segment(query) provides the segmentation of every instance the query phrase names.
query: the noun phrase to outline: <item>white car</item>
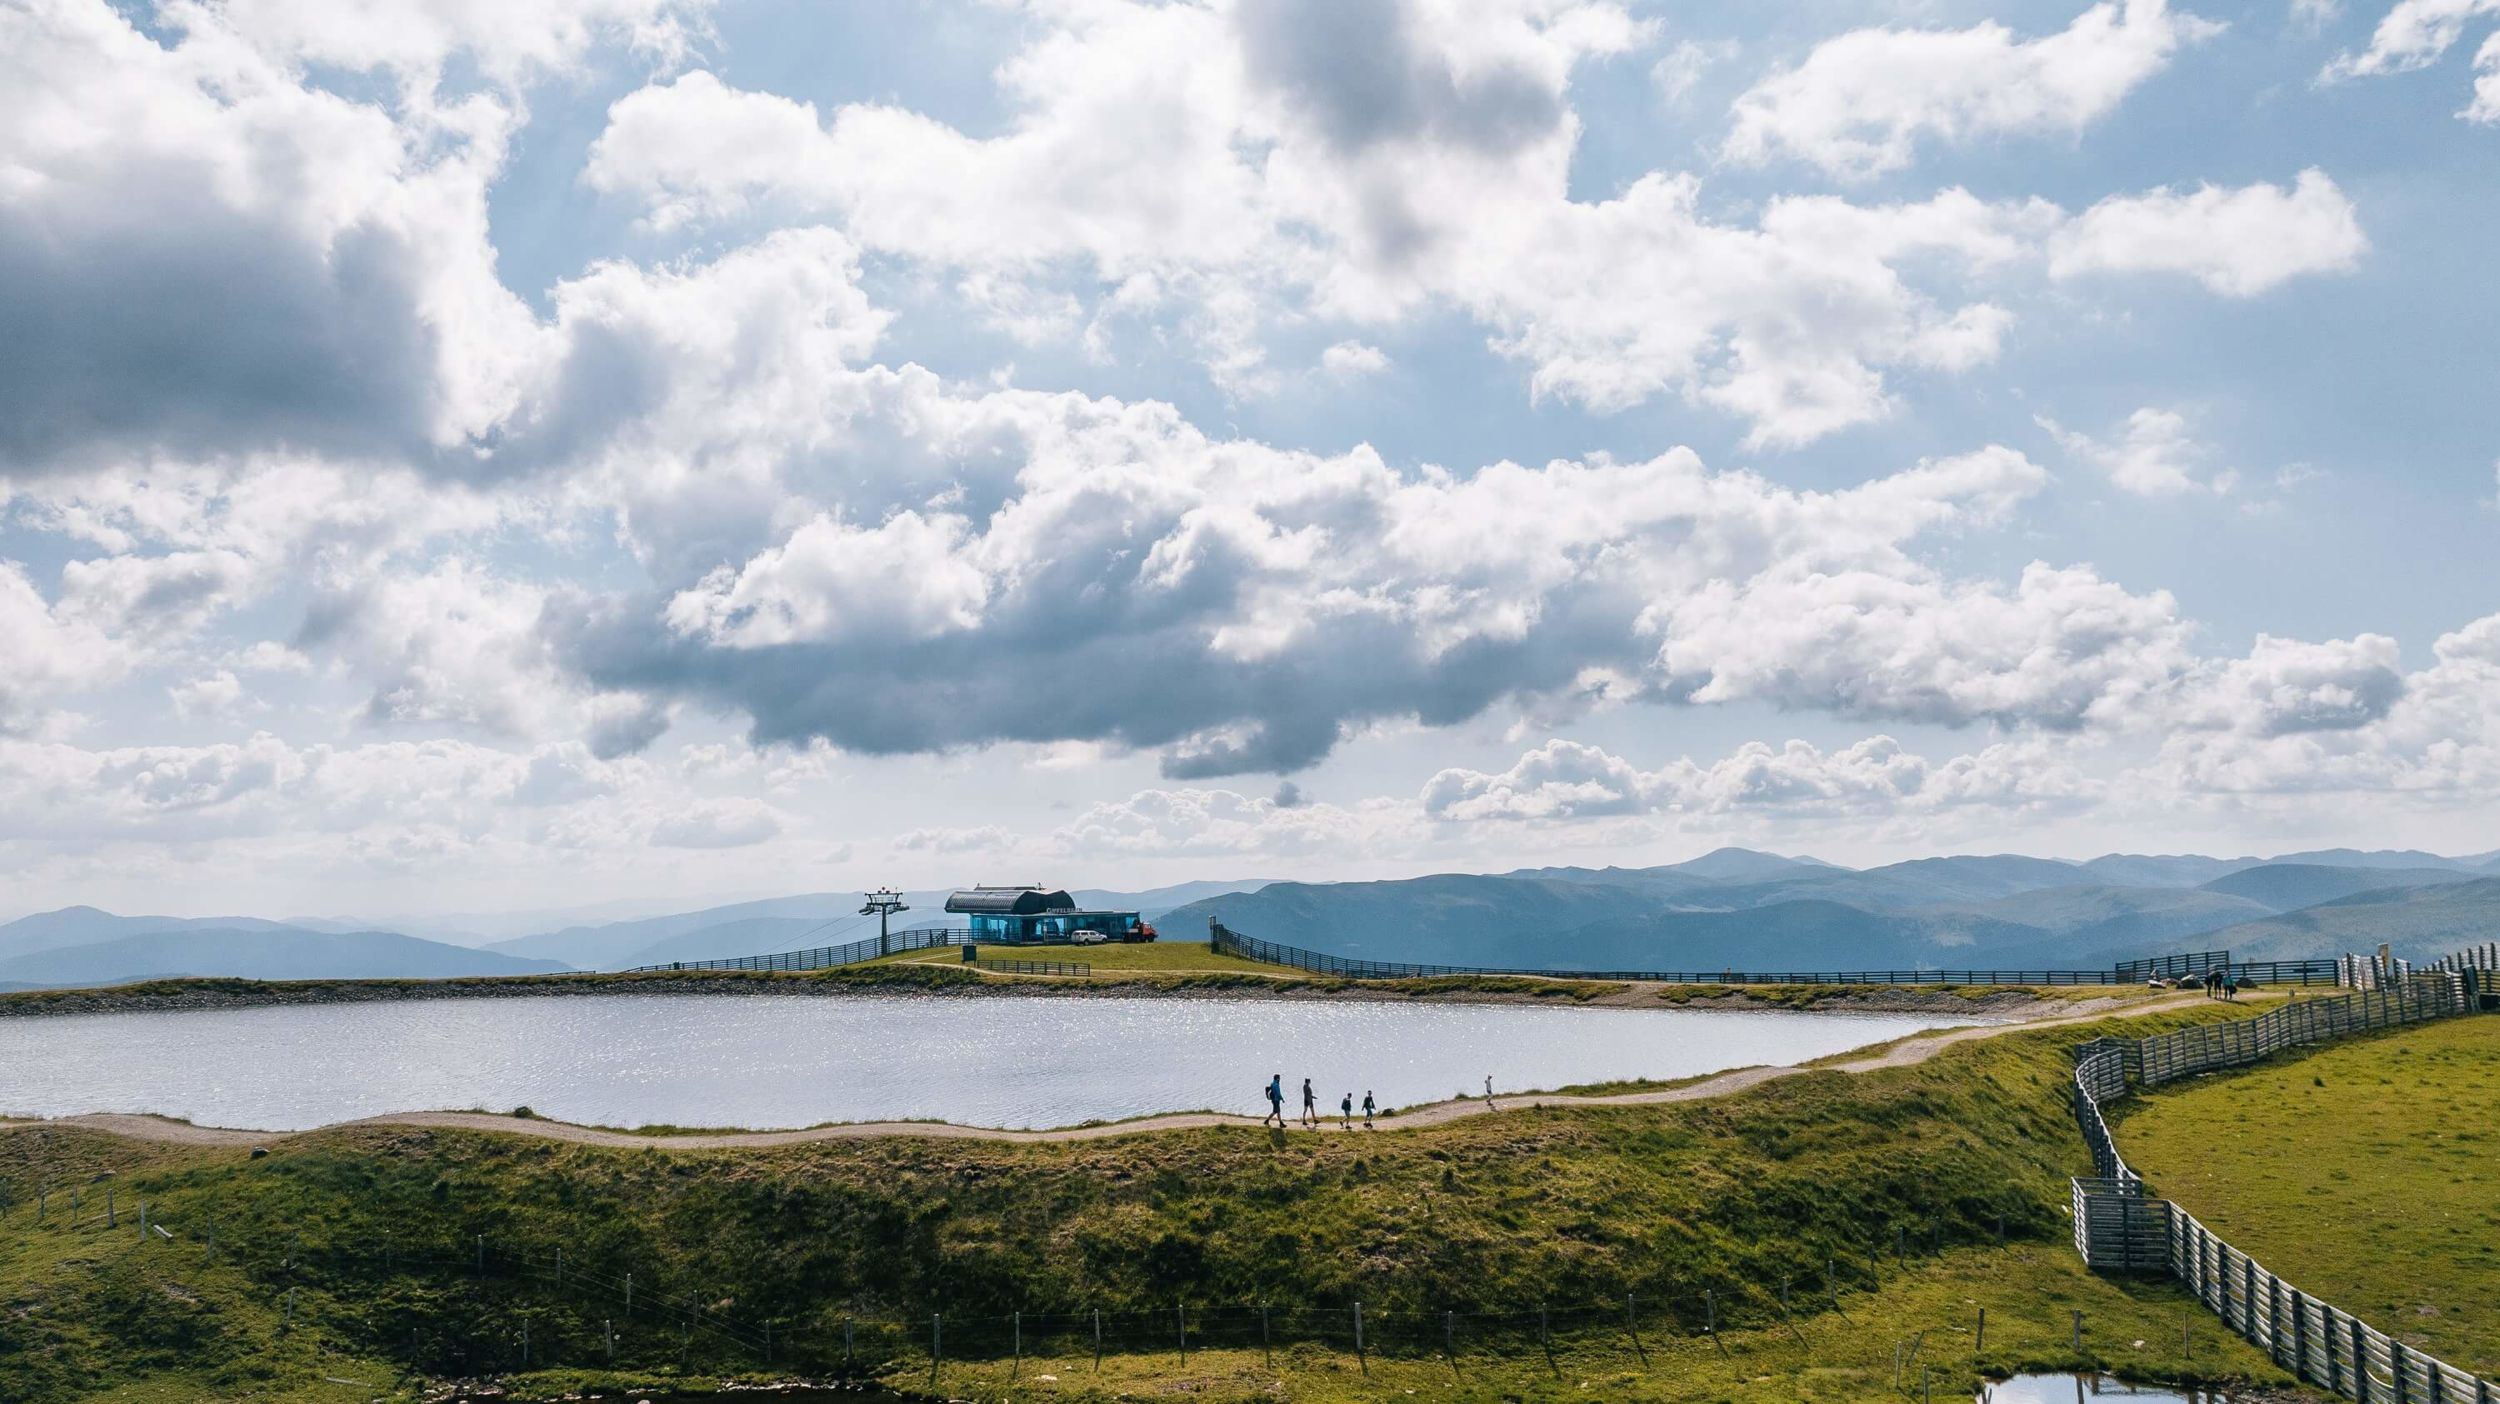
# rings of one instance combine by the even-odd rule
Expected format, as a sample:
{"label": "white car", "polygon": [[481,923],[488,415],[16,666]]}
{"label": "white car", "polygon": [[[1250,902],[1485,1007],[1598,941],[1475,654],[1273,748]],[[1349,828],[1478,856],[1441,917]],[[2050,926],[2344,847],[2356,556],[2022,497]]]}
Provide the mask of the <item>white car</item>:
{"label": "white car", "polygon": [[1108,943],[1111,939],[1108,934],[1097,930],[1080,930],[1070,935],[1067,942],[1072,945],[1083,946]]}

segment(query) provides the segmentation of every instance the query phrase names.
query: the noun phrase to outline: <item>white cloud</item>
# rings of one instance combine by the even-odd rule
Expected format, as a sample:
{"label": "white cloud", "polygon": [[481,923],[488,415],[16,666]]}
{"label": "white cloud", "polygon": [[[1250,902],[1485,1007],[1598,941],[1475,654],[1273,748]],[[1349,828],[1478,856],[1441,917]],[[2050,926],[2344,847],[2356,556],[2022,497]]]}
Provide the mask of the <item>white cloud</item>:
{"label": "white cloud", "polygon": [[2158,791],[2256,804],[2294,796],[2369,795],[2447,805],[2479,803],[2500,783],[2500,614],[2475,621],[2436,640],[2431,666],[2398,676],[2392,642],[2372,635],[2317,646],[2263,639],[2248,665],[2225,668],[2211,686],[2207,727],[2182,730],[2166,741],[2157,760],[2126,781]]}
{"label": "white cloud", "polygon": [[1349,340],[1335,343],[1325,349],[1321,358],[1321,368],[1336,378],[1350,380],[1380,373],[1390,366],[1390,358],[1377,347],[1358,341]]}
{"label": "white cloud", "polygon": [[2500,31],[2485,39],[2475,58],[2476,80],[2471,101],[2461,114],[2469,120],[2487,124],[2500,123]]}
{"label": "white cloud", "polygon": [[1994,135],[2075,132],[2104,116],[2168,63],[2180,47],[2219,32],[2221,26],[2169,9],[2164,0],[2095,4],[2059,33],[2024,41],[1993,20],[1957,31],[1866,28],[1824,41],[1798,67],[1769,76],[1736,100],[1726,155],[1756,165],[1781,154],[1806,161],[1835,176],[1857,180],[1906,167],[1922,139],[1959,144]]}
{"label": "white cloud", "polygon": [[1687,39],[1676,42],[1651,68],[1651,79],[1661,96],[1672,105],[1688,99],[1707,72],[1732,60],[1741,47],[1734,40],[1702,41]]}
{"label": "white cloud", "polygon": [[68,693],[105,682],[120,674],[128,665],[127,653],[90,621],[64,615],[46,600],[16,561],[0,561],[0,658],[8,661],[0,670],[0,737],[34,733],[55,719],[54,707]]}
{"label": "white cloud", "polygon": [[1421,809],[1433,819],[1451,823],[1545,823],[1629,816],[1675,814],[1701,818],[1744,816],[1790,820],[1805,816],[1930,814],[1964,806],[2037,811],[2073,808],[2098,792],[2062,751],[2042,741],[1999,743],[1936,763],[1906,750],[1892,737],[1877,735],[1829,752],[1800,739],[1777,746],[1752,741],[1711,762],[1681,758],[1650,772],[1597,747],[1557,739],[1524,753],[1510,769],[1497,773],[1445,768],[1423,787]]}
{"label": "white cloud", "polygon": [[219,716],[233,711],[244,698],[244,689],[239,679],[231,671],[221,669],[178,684],[169,689],[169,697],[177,714],[186,718]]}
{"label": "white cloud", "polygon": [[[1457,16],[1350,0],[1346,5],[1241,11],[1238,26],[1201,7],[1109,4],[1068,13],[1000,74],[1016,116],[1001,135],[980,139],[892,107],[853,104],[830,112],[693,73],[620,99],[585,171],[593,188],[635,199],[662,226],[770,215],[835,218],[863,248],[952,270],[984,290],[1024,281],[1068,323],[1071,290],[1106,287],[1087,335],[1122,317],[1172,313],[1225,384],[1256,383],[1269,321],[1317,317],[1350,328],[1389,324],[1435,306],[1457,307],[1486,327],[1492,346],[1527,365],[1533,390],[1614,412],[1663,393],[1682,394],[1746,417],[1759,443],[1800,443],[1889,412],[1886,371],[1907,366],[1962,370],[1992,358],[2009,315],[1988,303],[1949,301],[1950,271],[1988,268],[2020,254],[2053,210],[2032,204],[1989,205],[1956,190],[1921,203],[1860,209],[1822,200],[1774,199],[1752,226],[1705,217],[1693,178],[1654,172],[1602,202],[1568,197],[1577,122],[1564,99],[1573,65],[1589,56],[1622,52],[1647,34],[1614,6],[1527,0]],[[1350,24],[1368,40],[1351,50],[1329,36]]]}
{"label": "white cloud", "polygon": [[2194,438],[2185,416],[2176,411],[2144,406],[2131,413],[2115,435],[2105,439],[2066,429],[2044,416],[2036,420],[2067,452],[2099,469],[2120,490],[2140,496],[2162,497],[2203,490],[2227,491],[2234,479],[2227,473],[2205,477],[2205,465],[2212,455],[2211,447]]}
{"label": "white cloud", "polygon": [[[0,12],[0,322],[19,330],[11,374],[0,378],[0,468],[85,465],[156,447],[197,457],[278,447],[420,456],[457,452],[509,408],[517,369],[533,350],[529,312],[496,280],[484,200],[516,120],[510,105],[490,95],[412,104],[404,117],[303,85],[291,63],[254,47],[217,8],[174,4],[158,16],[172,42],[160,44],[101,3],[53,0]],[[96,315],[103,308],[144,308],[144,315]]]}
{"label": "white cloud", "polygon": [[[2321,80],[2331,82],[2354,77],[2408,72],[2425,68],[2443,57],[2463,36],[2470,21],[2500,15],[2500,0],[2398,0],[2380,20],[2366,49],[2337,55],[2320,73]],[[2471,100],[2458,116],[2481,123],[2500,123],[2500,31],[2486,37],[2474,60],[2476,79]]]}
{"label": "white cloud", "polygon": [[2163,190],[2137,196],[2113,196],[2094,205],[2051,240],[2049,269],[2060,279],[2098,272],[2166,272],[2190,275],[2214,293],[2235,297],[2255,296],[2298,276],[2350,270],[2369,246],[2352,203],[2324,172],[2313,168],[2301,172],[2291,190],[2262,182],[2234,189],[2205,184],[2193,191]]}
{"label": "white cloud", "polygon": [[2189,690],[2184,721],[2194,727],[2228,729],[2263,738],[2309,732],[2354,730],[2383,720],[2403,696],[2407,685],[2394,639],[2374,634],[2315,643],[2258,635],[2248,657],[2215,665]]}
{"label": "white cloud", "polygon": [[584,53],[602,43],[619,44],[663,62],[677,59],[702,31],[711,0],[372,0],[349,7],[318,0],[221,0],[216,12],[223,22],[256,47],[294,59],[356,70],[386,68],[431,86],[454,57],[469,57],[484,74],[506,85],[576,71]]}

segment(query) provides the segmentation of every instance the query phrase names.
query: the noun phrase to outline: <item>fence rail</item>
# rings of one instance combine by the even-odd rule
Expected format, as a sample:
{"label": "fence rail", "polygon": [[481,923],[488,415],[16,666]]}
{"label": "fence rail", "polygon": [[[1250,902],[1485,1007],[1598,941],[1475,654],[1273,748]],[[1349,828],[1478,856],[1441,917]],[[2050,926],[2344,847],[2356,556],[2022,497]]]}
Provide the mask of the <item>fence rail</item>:
{"label": "fence rail", "polygon": [[897,952],[967,944],[973,939],[970,932],[964,928],[923,927],[906,929],[843,944],[769,954],[692,961],[668,962],[631,967],[625,973],[688,971],[804,971],[834,968]]}
{"label": "fence rail", "polygon": [[1044,960],[996,959],[983,956],[976,958],[967,956],[967,963],[985,971],[1024,975],[1091,976],[1093,967],[1087,962]]}
{"label": "fence rail", "polygon": [[2500,1385],[2430,1356],[2289,1284],[2169,1200],[2153,1198],[2141,1177],[2127,1166],[2108,1128],[2102,1104],[2130,1094],[2131,1085],[2149,1087],[2212,1069],[2253,1063],[2280,1051],[2352,1033],[2465,1014],[2477,1008],[2481,973],[2497,968],[2487,946],[2411,976],[2401,988],[2378,987],[2286,1007],[2254,1019],[2131,1040],[2104,1038],[2078,1047],[2072,1090],[2077,1121],[2093,1157],[2095,1174],[2072,1180],[2075,1244],[2088,1267],[2161,1272],[2176,1278],[2224,1323],[2298,1378],[2364,1404],[2500,1404]]}
{"label": "fence rail", "polygon": [[[1217,952],[1327,975],[1367,979],[1498,976],[1719,985],[1939,985],[2102,986],[2140,984],[2154,976],[2141,972],[2174,964],[2185,974],[2229,968],[2229,952],[2204,952],[2126,963],[2109,970],[1906,969],[1841,971],[1761,971],[1579,970],[1389,962],[1331,955],[1248,936],[1211,921],[1211,946]],[[2333,962],[2290,962],[2283,967],[2315,966],[2314,979],[2332,976]]]}

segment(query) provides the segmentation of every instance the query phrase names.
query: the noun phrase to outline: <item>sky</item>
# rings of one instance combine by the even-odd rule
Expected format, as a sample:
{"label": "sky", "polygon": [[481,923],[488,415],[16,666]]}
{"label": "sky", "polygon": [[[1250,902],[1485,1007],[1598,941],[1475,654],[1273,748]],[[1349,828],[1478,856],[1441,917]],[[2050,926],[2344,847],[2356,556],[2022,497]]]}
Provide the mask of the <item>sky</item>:
{"label": "sky", "polygon": [[2500,0],[1672,5],[1623,0],[259,0],[0,0],[0,916],[83,901],[123,911],[378,915],[1018,880],[1134,889],[1187,878],[1329,878],[1678,860],[1730,843],[1865,864],[1937,852],[2274,852],[2331,844],[2479,852],[2500,846],[2500,279]]}

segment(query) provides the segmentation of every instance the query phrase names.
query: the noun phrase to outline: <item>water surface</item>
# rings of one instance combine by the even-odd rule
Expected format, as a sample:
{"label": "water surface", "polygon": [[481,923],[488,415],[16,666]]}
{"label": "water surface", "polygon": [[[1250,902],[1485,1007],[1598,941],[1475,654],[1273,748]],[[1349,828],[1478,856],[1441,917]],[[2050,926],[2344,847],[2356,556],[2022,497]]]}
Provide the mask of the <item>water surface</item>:
{"label": "water surface", "polygon": [[1961,1021],[1901,1015],[1702,1011],[1354,1001],[1294,1002],[1242,998],[634,995],[469,999],[0,1019],[0,1113],[152,1112],[222,1126],[289,1131],[394,1111],[529,1107],[542,1116],[597,1125],[795,1128],[833,1121],[937,1119],[984,1126],[1032,1129],[1198,1108],[1265,1113],[1258,1094],[1271,1073],[1283,1073],[1297,1111],[1299,1079],[1311,1076],[1326,1110],[1370,1090],[1386,1108],[1481,1093],[1488,1074],[1506,1092],[1624,1079],[1685,1077],[1753,1064],[1788,1064]]}
{"label": "water surface", "polygon": [[2136,1400],[2141,1404],[2229,1404],[2230,1395],[2181,1386],[2133,1384],[2102,1376],[2062,1374],[2023,1375],[1983,1385],[1976,1404],[2083,1404],[2103,1398]]}

